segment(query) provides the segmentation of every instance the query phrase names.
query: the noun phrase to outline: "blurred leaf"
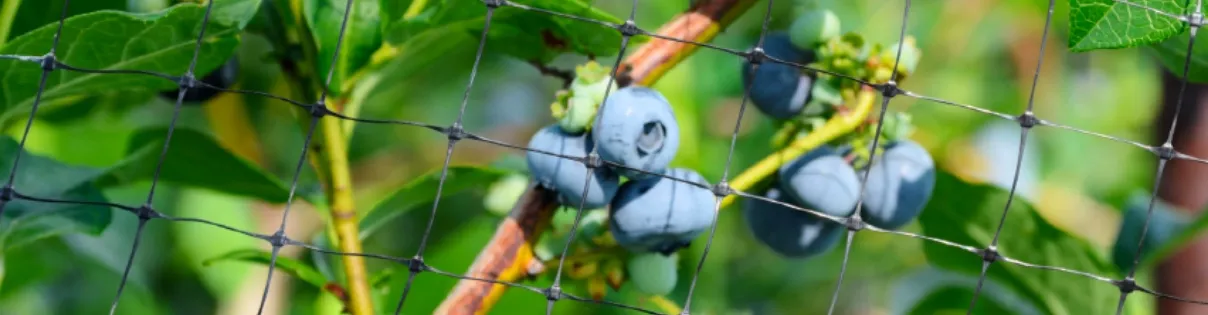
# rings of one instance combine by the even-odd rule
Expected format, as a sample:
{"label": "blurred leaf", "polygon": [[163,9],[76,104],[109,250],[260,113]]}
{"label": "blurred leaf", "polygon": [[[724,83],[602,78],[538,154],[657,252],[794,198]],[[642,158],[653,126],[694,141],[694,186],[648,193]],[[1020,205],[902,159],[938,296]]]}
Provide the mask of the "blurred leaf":
{"label": "blurred leaf", "polygon": [[[160,175],[162,181],[210,189],[235,195],[255,198],[274,203],[285,203],[289,194],[289,187],[274,176],[252,163],[235,155],[221,146],[210,136],[194,130],[178,126],[174,132]],[[129,183],[140,180],[150,179],[155,171],[168,129],[160,127],[136,131],[130,139],[128,147],[128,156],[120,165],[109,171],[100,183],[104,187]]]}
{"label": "blurred leaf", "polygon": [[214,0],[214,6],[211,18],[220,24],[227,26],[233,26],[239,29],[243,29],[257,14],[261,5],[262,0]]}
{"label": "blurred leaf", "polygon": [[[360,235],[363,240],[396,217],[412,210],[419,206],[431,203],[435,199],[441,173],[441,169],[435,169],[413,180],[403,187],[393,193],[383,201],[377,203],[362,219],[360,225]],[[507,173],[500,170],[471,166],[450,166],[442,191],[442,196],[446,197],[455,195],[464,190],[479,187],[485,187]]]}
{"label": "blurred leaf", "polygon": [[[1193,220],[1178,222],[1150,222],[1151,228],[1148,233],[1159,233],[1159,237],[1166,236],[1165,242],[1154,243],[1150,239],[1154,238],[1153,234],[1146,235],[1146,246],[1155,245],[1158,247],[1147,249],[1143,247],[1142,258],[1138,269],[1143,270],[1153,267],[1178,251],[1184,248],[1192,241],[1197,239],[1208,231],[1208,215],[1200,215]],[[1181,216],[1180,210],[1162,208],[1173,206],[1162,203],[1155,205],[1155,217]],[[1155,231],[1156,225],[1170,229]],[[1140,213],[1142,221],[1145,213]],[[1135,240],[1133,245],[1129,245],[1135,250]],[[1170,218],[1165,218],[1165,221],[1170,221]],[[1135,223],[1140,226],[1140,221]],[[1148,210],[1144,208],[1140,211]],[[1159,212],[1166,212],[1165,214]]]}
{"label": "blurred leaf", "polygon": [[[1081,52],[1100,49],[1125,48],[1146,45],[1160,42],[1187,29],[1187,24],[1177,19],[1136,6],[1123,3],[1113,0],[1071,0],[1068,46],[1072,51]],[[1168,0],[1129,0],[1133,3],[1175,15],[1185,15],[1186,1]]]}
{"label": "blurred leaf", "polygon": [[[925,235],[980,248],[988,246],[995,233],[1009,192],[989,185],[967,183],[945,172],[938,172],[933,195],[919,219]],[[1017,198],[1012,201],[999,241],[998,249],[1003,255],[1032,264],[1061,267],[1109,277],[1117,277],[1119,272],[1083,240],[1070,235],[1048,223],[1023,199]],[[1113,286],[1080,276],[1062,272],[1036,270],[1000,262],[992,264],[986,276],[1015,291],[1045,310],[1045,314],[1090,314],[1113,313],[1119,291]],[[974,254],[932,242],[925,242],[924,249],[928,260],[937,266],[978,276],[982,261]]]}
{"label": "blurred leaf", "polygon": [[[1118,232],[1112,248],[1112,262],[1121,270],[1129,270],[1133,264],[1140,244],[1140,255],[1146,262],[1154,250],[1165,248],[1178,236],[1187,235],[1186,228],[1191,221],[1179,210],[1162,200],[1155,200],[1150,216],[1150,208],[1151,196],[1147,193],[1136,193],[1127,202],[1123,208],[1123,214]],[[1148,228],[1142,245],[1141,233],[1142,228],[1148,222]]]}
{"label": "blurred leaf", "polygon": [[[513,8],[495,9],[488,34],[488,48],[494,51],[500,51],[521,59],[545,63],[562,53],[570,52],[595,56],[609,56],[619,53],[621,34],[597,24],[558,17],[548,14]],[[401,43],[424,32],[434,30],[459,30],[474,36],[476,43],[485,24],[486,8],[479,0],[447,0],[430,7],[417,18],[394,21],[388,31],[386,40],[391,43]],[[580,0],[521,0],[514,3],[618,24],[624,22]],[[647,39],[642,37],[633,37],[630,44],[639,43]]]}
{"label": "blurred leaf", "polygon": [[[921,315],[926,314],[967,314],[969,304],[973,297],[973,289],[961,287],[943,287],[932,292],[922,299],[909,313]],[[1007,310],[992,299],[981,298],[977,302],[972,311],[973,314],[1011,314]]]}
{"label": "blurred leaf", "polygon": [[[74,16],[66,20],[56,53],[61,62],[79,68],[108,71],[127,70],[150,71],[178,76],[187,69],[193,56],[205,8],[194,4],[181,4],[163,12],[143,14],[109,11],[96,12]],[[107,74],[66,71],[53,71],[48,78],[42,97],[45,102],[66,96],[90,93],[156,89],[164,90],[176,88],[176,83],[155,76],[136,74]],[[5,59],[0,61],[0,75],[5,78],[0,84],[0,121],[5,121],[12,116],[29,109],[37,92],[42,70],[36,63]],[[195,73],[209,73],[226,61],[239,41],[237,37],[238,30],[213,23],[207,27],[195,69]],[[49,51],[58,25],[50,24],[18,37],[0,49],[0,54],[43,56]]]}
{"label": "blurred leaf", "polygon": [[[236,249],[251,248],[263,244],[261,240],[237,233],[230,233],[213,226],[202,224],[175,224],[170,231],[171,246],[177,249],[189,268],[193,269],[210,293],[220,302],[239,299],[240,289],[260,267],[243,264],[225,264],[213,266],[203,266],[202,262],[207,259],[221,255]],[[178,198],[173,201],[173,215],[184,217],[204,219],[215,222],[219,222],[234,228],[247,231],[256,231],[256,213],[250,200],[223,194],[207,189],[180,189]]]}
{"label": "blurred leaf", "polygon": [[[348,16],[347,29],[341,38],[340,33],[348,1],[342,0],[307,0],[303,3],[305,17],[316,44],[319,48],[316,73],[325,79],[331,70],[335,71],[328,89],[333,93],[339,93],[342,82],[366,64],[375,50],[381,46],[382,38],[379,16],[379,3],[375,1],[352,1],[354,11]],[[340,50],[336,66],[332,69],[333,55],[338,45]]]}
{"label": "blurred leaf", "polygon": [[[894,285],[892,314],[965,314],[972,299],[972,293],[976,287],[978,280],[976,276],[954,273],[931,267],[925,268],[908,275]],[[1006,290],[993,280],[989,279],[984,282],[973,313],[978,314],[1002,314],[1037,315],[1042,313],[1035,306]]]}
{"label": "blurred leaf", "polygon": [[[56,23],[61,18],[64,1],[20,1],[19,7],[10,27],[8,38],[13,38],[47,24]],[[126,8],[127,1],[119,0],[89,0],[87,1],[76,1],[67,7],[67,16],[73,16],[85,13],[102,10],[122,10]]]}
{"label": "blurred leaf", "polygon": [[[81,232],[95,235],[100,233],[111,223],[112,211],[104,206],[74,204],[68,203],[46,203],[18,199],[8,203],[5,207],[0,223],[0,240],[5,251],[42,239],[72,232]],[[15,139],[5,137],[0,142],[0,165],[7,175],[18,152],[22,155],[13,187],[21,194],[38,198],[100,202],[108,202],[99,190],[91,185],[91,181],[103,174],[102,170],[63,164],[46,157],[19,150],[19,145]]]}
{"label": "blurred leaf", "polygon": [[1149,46],[1160,63],[1164,66],[1165,70],[1171,72],[1176,77],[1182,77],[1185,65],[1189,66],[1187,76],[1187,80],[1191,82],[1208,82],[1208,44],[1202,33],[1198,33],[1195,45],[1191,51],[1192,55],[1190,59],[1187,58],[1190,36],[1181,35],[1172,37],[1156,45]]}
{"label": "blurred leaf", "polygon": [[[312,267],[300,261],[291,258],[278,255],[276,262],[276,270],[283,271],[321,290],[325,290],[329,281],[325,277]],[[203,266],[208,266],[216,262],[229,260],[249,262],[263,264],[267,266],[271,260],[271,253],[267,251],[256,249],[243,249],[229,252],[220,256],[208,259],[203,262]]]}

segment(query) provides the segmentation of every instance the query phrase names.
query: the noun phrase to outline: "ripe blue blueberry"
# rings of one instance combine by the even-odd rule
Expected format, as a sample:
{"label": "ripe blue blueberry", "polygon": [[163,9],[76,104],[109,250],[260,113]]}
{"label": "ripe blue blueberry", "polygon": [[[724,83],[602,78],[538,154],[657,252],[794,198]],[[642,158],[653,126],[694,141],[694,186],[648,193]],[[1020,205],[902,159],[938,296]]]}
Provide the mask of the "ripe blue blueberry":
{"label": "ripe blue blueberry", "polygon": [[[530,151],[526,154],[528,167],[534,179],[544,187],[554,190],[560,195],[559,202],[570,207],[578,207],[583,201],[583,190],[587,182],[588,168],[581,162],[547,154]],[[574,157],[586,156],[590,152],[592,143],[589,135],[572,135],[562,131],[557,124],[540,129],[529,141],[529,148]],[[601,167],[593,170],[585,202],[581,205],[586,209],[602,207],[608,204],[617,191],[619,184],[619,177],[607,168]]]}
{"label": "ripe blue blueberry", "polygon": [[936,179],[934,162],[929,153],[915,142],[907,140],[901,140],[886,145],[883,156],[877,156],[868,171],[868,177],[863,198],[861,217],[871,225],[885,229],[896,229],[905,225],[920,214],[927,203],[933,191]]}
{"label": "ripe blue blueberry", "polygon": [[[669,254],[688,245],[693,240],[712,225],[714,217],[716,198],[710,190],[660,176],[626,182],[621,186],[611,204],[610,229],[618,244],[633,251]],[[665,175],[675,178],[708,185],[699,173],[688,169],[674,168],[666,171]]]}
{"label": "ripe blue blueberry", "polygon": [[[844,226],[806,212],[796,210],[779,204],[752,198],[745,199],[744,216],[750,230],[756,239],[769,248],[783,256],[791,258],[802,258],[818,255],[834,247],[843,233]],[[764,196],[768,198],[790,204],[797,205],[778,189],[772,188]]]}
{"label": "ripe blue blueberry", "polygon": [[[604,159],[631,168],[655,174],[662,173],[674,157],[679,146],[679,128],[672,109],[667,99],[655,90],[643,87],[631,86],[616,91],[608,95],[599,114],[597,125],[590,131],[598,141],[600,157]],[[621,169],[619,173],[633,179],[641,179],[651,175],[631,170]]]}
{"label": "ripe blue blueberry", "polygon": [[[751,70],[752,65],[744,60],[742,67],[742,75],[744,86],[749,86],[748,97],[753,104],[764,114],[776,119],[789,119],[801,113],[811,98],[811,92],[815,78],[814,74],[804,73],[795,66],[764,60],[753,74]],[[782,32],[778,32],[767,35],[762,48],[767,55],[776,59],[801,64],[807,64],[815,61],[816,57],[813,51],[799,49],[792,44],[788,35]]]}
{"label": "ripe blue blueberry", "polygon": [[852,214],[859,197],[859,179],[851,165],[832,147],[824,146],[815,149],[782,166],[779,171],[780,188],[798,204],[805,208],[821,211],[830,215],[846,217]]}

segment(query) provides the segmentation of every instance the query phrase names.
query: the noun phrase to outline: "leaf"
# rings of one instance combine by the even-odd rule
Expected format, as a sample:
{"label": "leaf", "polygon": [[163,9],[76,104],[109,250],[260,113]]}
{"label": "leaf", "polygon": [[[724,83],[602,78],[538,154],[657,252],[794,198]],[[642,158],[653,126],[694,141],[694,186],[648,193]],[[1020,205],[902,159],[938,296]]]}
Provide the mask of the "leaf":
{"label": "leaf", "polygon": [[[328,89],[333,93],[340,93],[342,82],[362,67],[366,65],[374,51],[381,45],[382,37],[379,16],[379,3],[375,1],[352,1],[354,11],[348,16],[347,28],[342,38],[340,32],[348,1],[340,0],[305,0],[304,5],[304,13],[315,42],[319,48],[319,55],[316,61],[317,73],[325,78],[331,70],[335,71]],[[340,50],[336,67],[332,69],[333,54],[338,45]]]}
{"label": "leaf", "polygon": [[[441,171],[440,169],[436,169],[413,180],[403,187],[391,194],[384,200],[378,203],[365,215],[360,224],[360,235],[363,240],[397,216],[404,214],[420,206],[433,202],[435,197]],[[442,191],[442,196],[450,196],[467,189],[485,187],[507,173],[499,170],[470,166],[450,166]]]}
{"label": "leaf", "polygon": [[[1169,217],[1161,223],[1151,221],[1151,229],[1145,240],[1147,246],[1154,245],[1153,233],[1174,235],[1165,235],[1165,241],[1159,241],[1156,248],[1143,248],[1142,259],[1137,269],[1142,270],[1153,267],[1178,251],[1186,247],[1190,242],[1199,238],[1208,230],[1208,215],[1200,215],[1193,220],[1187,221],[1181,218],[1172,223]],[[1155,206],[1154,220],[1159,220],[1160,216],[1170,216],[1183,217],[1181,210],[1158,208],[1163,206],[1170,207],[1174,206],[1161,203]],[[1155,225],[1167,227],[1177,231],[1154,231]],[[1128,246],[1135,250],[1135,243]],[[1129,258],[1134,253],[1128,253]],[[1138,221],[1135,225],[1141,225]],[[1159,212],[1166,212],[1165,215]]]}
{"label": "leaf", "polygon": [[[57,23],[61,17],[64,1],[21,1],[9,29],[8,38],[12,38],[48,24]],[[67,15],[71,16],[101,10],[124,10],[127,6],[127,1],[119,0],[89,0],[87,1],[77,1],[70,4],[67,8]]]}
{"label": "leaf", "polygon": [[1152,53],[1165,68],[1176,77],[1182,77],[1184,66],[1189,63],[1187,81],[1200,83],[1208,82],[1208,42],[1208,38],[1204,38],[1204,33],[1200,31],[1197,35],[1197,41],[1191,51],[1192,55],[1190,60],[1186,59],[1188,52],[1190,36],[1181,35],[1172,37],[1156,45],[1148,46]]}
{"label": "leaf", "polygon": [[261,5],[262,0],[214,0],[214,6],[211,18],[218,23],[227,26],[232,26],[238,29],[244,29],[249,22],[255,17],[258,12]]}
{"label": "leaf", "polygon": [[[1068,46],[1072,51],[1081,52],[1099,49],[1126,48],[1146,45],[1160,42],[1187,29],[1187,24],[1177,19],[1136,6],[1123,3],[1113,0],[1070,0],[1071,9],[1069,21],[1070,25]],[[1130,0],[1132,3],[1180,16],[1185,14],[1187,0]]]}
{"label": "leaf", "polygon": [[[559,17],[544,13],[508,7],[495,9],[488,35],[487,50],[502,52],[522,59],[544,63],[563,53],[570,52],[594,56],[609,56],[619,53],[621,38],[620,32],[597,24]],[[423,32],[432,30],[457,29],[472,35],[477,41],[485,24],[486,8],[477,0],[448,0],[430,8],[418,18],[400,20],[392,23],[387,34],[387,42],[400,43]],[[513,2],[543,9],[618,24],[624,22],[579,0],[525,0]],[[645,37],[632,37],[633,44],[644,41]]]}
{"label": "leaf", "polygon": [[[946,172],[938,172],[933,195],[919,219],[925,235],[980,248],[987,247],[993,237],[1009,193],[989,185],[967,183]],[[997,248],[1003,255],[1034,264],[1067,268],[1104,276],[1118,278],[1118,271],[1114,268],[1085,241],[1068,234],[1048,223],[1023,199],[1017,198],[1012,201]],[[1119,291],[1111,285],[1068,273],[1027,268],[999,261],[990,266],[987,277],[1013,290],[1043,309],[1045,314],[1092,314],[1113,313]],[[923,247],[928,260],[938,267],[975,275],[980,273],[981,261],[976,255],[961,250],[927,241]]]}
{"label": "leaf", "polygon": [[[111,222],[112,211],[108,207],[65,203],[48,203],[16,199],[6,205],[0,223],[0,238],[5,251],[23,246],[38,240],[67,233],[78,232],[88,233],[93,235],[100,234]],[[66,200],[102,202],[107,201],[98,189],[91,185],[91,181],[102,174],[102,170],[59,163],[51,158],[20,151],[21,157],[14,186],[15,190],[24,195],[40,198]],[[12,138],[4,137],[0,142],[0,168],[4,168],[3,174],[7,175],[19,150],[18,142]]]}
{"label": "leaf", "polygon": [[[205,9],[195,4],[180,4],[165,11],[149,14],[137,14],[113,11],[100,11],[70,17],[65,21],[56,55],[60,62],[79,68],[108,71],[125,70],[151,71],[171,75],[183,74],[192,60]],[[61,70],[52,72],[48,78],[42,97],[47,102],[67,96],[107,92],[175,89],[177,83],[153,76],[137,74],[101,74]],[[29,109],[33,102],[42,72],[36,63],[5,59],[0,61],[0,121],[4,121]],[[226,61],[232,54],[238,42],[237,29],[212,23],[207,27],[199,53],[195,73],[209,73]],[[0,54],[41,56],[50,51],[58,24],[50,24],[18,37],[0,49]]]}
{"label": "leaf", "polygon": [[[276,269],[287,273],[321,290],[325,290],[329,280],[312,267],[298,260],[291,258],[278,255],[276,262]],[[229,260],[250,262],[268,265],[271,260],[271,253],[263,250],[255,249],[242,249],[233,251],[227,253],[204,261],[202,266],[208,266],[216,262]]]}
{"label": "leaf", "polygon": [[[907,275],[894,285],[892,296],[894,301],[891,306],[891,314],[965,314],[972,299],[972,295],[978,280],[976,276],[949,272],[931,267],[927,267]],[[1037,315],[1041,313],[1036,307],[1007,290],[991,279],[984,282],[973,314],[1000,314]]]}
{"label": "leaf", "polygon": [[[214,138],[198,131],[178,126],[173,134],[160,176],[161,181],[205,188],[234,195],[251,197],[274,203],[283,203],[288,199],[289,187],[274,176],[249,161],[235,155],[218,144]],[[129,183],[140,180],[150,179],[153,175],[160,156],[167,129],[162,127],[138,130],[130,138],[128,148],[128,158],[115,167],[98,183],[104,187]]]}

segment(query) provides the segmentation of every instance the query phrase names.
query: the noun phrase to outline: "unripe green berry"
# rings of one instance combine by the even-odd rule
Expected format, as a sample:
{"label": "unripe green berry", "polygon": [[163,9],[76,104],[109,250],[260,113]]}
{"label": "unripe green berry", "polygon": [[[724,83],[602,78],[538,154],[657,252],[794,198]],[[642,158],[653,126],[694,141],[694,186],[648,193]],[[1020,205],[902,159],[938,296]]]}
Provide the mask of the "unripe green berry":
{"label": "unripe green berry", "polygon": [[896,58],[898,58],[898,53],[899,47],[902,49],[898,63],[897,71],[905,74],[909,74],[914,72],[921,57],[922,53],[919,48],[915,45],[914,37],[908,36],[902,42],[893,44],[885,50],[881,57],[887,66],[892,68]]}
{"label": "unripe green berry", "polygon": [[589,130],[594,120],[597,111],[607,92],[616,90],[615,84],[610,84],[610,76],[608,70],[592,60],[583,65],[576,67],[576,76],[567,92],[559,96],[551,109],[561,128],[568,133],[577,134]]}
{"label": "unripe green berry", "polygon": [[832,12],[828,10],[812,10],[803,13],[794,21],[790,27],[790,41],[799,48],[804,49],[814,49],[820,44],[825,42],[829,39],[840,35],[840,22],[838,17]]}
{"label": "unripe green berry", "polygon": [[665,255],[657,253],[644,253],[640,254],[636,254],[630,258],[627,264],[627,269],[629,277],[637,289],[646,293],[659,296],[669,294],[674,288],[677,281],[677,266],[678,254]]}
{"label": "unripe green berry", "polygon": [[484,207],[489,211],[497,215],[504,216],[508,214],[513,206],[528,188],[529,180],[527,176],[516,174],[511,174],[493,183],[489,186],[487,194],[484,199]]}

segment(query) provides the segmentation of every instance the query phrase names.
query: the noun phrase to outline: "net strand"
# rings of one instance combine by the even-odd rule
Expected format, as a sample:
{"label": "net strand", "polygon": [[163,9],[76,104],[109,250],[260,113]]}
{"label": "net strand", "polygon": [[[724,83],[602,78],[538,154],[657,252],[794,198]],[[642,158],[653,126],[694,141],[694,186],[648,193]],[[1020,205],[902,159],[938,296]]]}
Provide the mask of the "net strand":
{"label": "net strand", "polygon": [[[500,146],[525,152],[532,152],[587,163],[591,160],[587,157],[569,156],[508,143],[464,131],[460,126],[479,61],[482,56],[488,27],[484,27],[482,37],[475,59],[475,65],[471,72],[471,78],[467,86],[458,117],[453,126],[446,127],[413,121],[365,117],[352,117],[329,110],[324,104],[335,67],[339,60],[339,48],[344,38],[345,30],[352,6],[352,0],[348,0],[332,64],[327,74],[324,87],[317,103],[311,104],[272,94],[267,92],[220,88],[195,79],[192,72],[198,61],[202,42],[212,6],[212,0],[207,6],[188,71],[182,76],[178,76],[150,71],[129,69],[91,69],[73,66],[56,59],[55,55],[67,15],[68,0],[64,0],[62,11],[52,45],[48,54],[41,56],[11,55],[0,55],[0,59],[23,63],[41,64],[42,69],[37,92],[32,103],[31,111],[10,170],[8,182],[0,193],[0,220],[4,210],[11,200],[50,204],[73,204],[106,207],[125,211],[137,216],[139,220],[125,269],[109,313],[115,312],[133,264],[145,225],[152,219],[163,219],[167,221],[206,225],[266,241],[273,245],[272,256],[260,306],[261,313],[270,287],[274,267],[279,250],[284,246],[293,245],[324,254],[342,256],[356,256],[381,260],[412,266],[415,270],[410,277],[421,271],[428,272],[462,280],[487,282],[525,290],[545,295],[550,301],[547,305],[547,312],[551,312],[554,301],[563,298],[574,301],[620,308],[648,314],[660,314],[653,311],[613,301],[584,298],[561,291],[559,284],[564,260],[560,261],[554,285],[549,288],[541,288],[512,282],[466,276],[443,271],[422,262],[422,250],[430,231],[437,207],[435,203],[424,236],[416,256],[412,258],[403,258],[380,254],[343,252],[290,239],[284,234],[288,213],[296,192],[298,179],[315,129],[321,117],[330,115],[339,119],[372,124],[384,124],[417,127],[434,131],[450,137],[450,142],[446,154],[446,161],[451,154],[454,138],[471,140]],[[146,203],[139,206],[132,206],[106,202],[83,200],[70,200],[52,196],[34,196],[18,192],[16,185],[20,159],[23,154],[29,131],[36,117],[36,112],[41,102],[47,79],[53,70],[60,70],[73,72],[115,75],[140,75],[156,77],[177,82],[180,86],[173,114],[172,121],[169,125],[167,138],[156,165],[156,169]],[[158,173],[165,160],[168,146],[183,100],[184,93],[191,89],[207,89],[244,95],[253,95],[277,100],[309,110],[313,117],[305,139],[298,165],[295,170],[280,227],[272,236],[241,230],[225,224],[204,219],[170,216],[156,211],[151,207],[154,191],[159,179]],[[1181,152],[1174,148],[1171,142],[1177,121],[1177,117],[1172,121],[1166,142],[1158,146],[1147,145],[1140,142],[1058,123],[1031,116],[1035,93],[1050,21],[1051,21],[1053,1],[1050,4],[1041,46],[1041,56],[1037,63],[1037,71],[1034,76],[1027,109],[1024,115],[1014,116],[971,105],[920,94],[899,88],[893,81],[885,84],[875,84],[855,78],[767,56],[762,56],[764,61],[792,66],[807,72],[828,74],[880,90],[887,96],[882,100],[880,116],[884,117],[889,99],[893,96],[901,95],[1012,121],[1023,124],[1025,119],[1035,126],[1046,126],[1131,145],[1153,153],[1160,158],[1156,177],[1160,181],[1166,161],[1174,159],[1208,165],[1208,160]],[[1031,263],[1007,256],[994,247],[1001,232],[1001,227],[1005,222],[1005,215],[1015,191],[1012,189],[1007,201],[1008,205],[1004,206],[1004,215],[990,248],[980,250],[978,247],[905,231],[888,230],[869,225],[862,226],[861,230],[883,233],[913,238],[923,241],[957,249],[976,255],[982,256],[985,261],[987,253],[993,253],[995,261],[1000,261],[1014,266],[1048,272],[1059,272],[1078,276],[1119,287],[1122,293],[1117,305],[1117,314],[1122,310],[1128,293],[1138,291],[1159,298],[1188,303],[1208,305],[1208,301],[1186,298],[1163,293],[1137,284],[1131,279],[1139,263],[1141,246],[1139,246],[1127,278],[1117,280],[1110,277],[1058,266],[1050,266]],[[620,31],[624,35],[617,63],[614,68],[618,65],[632,36],[642,36],[688,44],[734,55],[743,58],[752,58],[751,53],[724,47],[713,44],[672,37],[650,32],[633,25],[633,18],[638,10],[636,0],[630,11],[630,17],[623,25],[555,11],[543,8],[500,0],[483,0],[488,8],[488,16],[486,24],[489,28],[490,15],[496,7],[502,7],[540,13],[576,21],[592,23]],[[617,169],[623,169],[661,177],[702,188],[739,196],[774,203],[798,211],[805,212],[817,217],[840,224],[850,225],[860,217],[858,209],[851,218],[831,216],[816,210],[804,208],[770,199],[760,195],[739,191],[723,186],[728,178],[741,120],[741,116],[746,109],[747,97],[744,95],[735,127],[721,181],[716,188],[694,181],[632,168],[602,160],[604,165]],[[1197,0],[1195,9],[1186,15],[1171,13],[1124,0],[1114,0],[1115,2],[1143,9],[1149,12],[1180,21],[1190,27],[1191,38],[1185,58],[1189,58],[1194,42],[1195,33],[1202,24],[1202,4]],[[845,245],[843,261],[828,313],[833,312],[836,306],[852,243],[856,230],[849,229]],[[716,216],[704,250],[694,272],[683,314],[688,314],[691,297],[716,231]],[[1026,142],[1027,128],[1021,134],[1021,142],[1012,184],[1014,188],[1018,181],[1022,153]],[[1155,183],[1146,218],[1146,223],[1141,230],[1141,239],[1142,245],[1152,213],[1158,187]],[[909,9],[909,0],[905,6],[899,43],[904,39]],[[764,23],[756,47],[761,47],[766,33],[769,16],[765,16]],[[1176,106],[1176,113],[1182,107],[1186,83],[1184,79]],[[448,168],[447,161],[443,167],[436,200],[440,199],[440,187],[444,183]],[[573,231],[578,225],[583,213],[583,204],[580,204],[575,221],[571,228],[573,241]],[[989,264],[984,262],[979,282],[984,281]],[[1185,60],[1183,79],[1188,77],[1189,67]],[[878,120],[874,148],[880,133],[880,120]],[[866,172],[861,183],[861,195],[868,177]],[[970,303],[970,312],[976,303],[977,293]],[[902,49],[899,49],[898,55],[895,59],[895,70]],[[400,299],[398,312],[406,295]],[[744,87],[744,93],[750,89],[750,84]],[[563,259],[569,247],[564,246]],[[714,212],[720,212],[720,202]],[[610,76],[609,88],[613,84]],[[767,6],[771,9],[771,0]],[[897,71],[893,73],[896,80]],[[589,157],[595,154],[594,149]],[[585,185],[584,194],[588,191]]]}

